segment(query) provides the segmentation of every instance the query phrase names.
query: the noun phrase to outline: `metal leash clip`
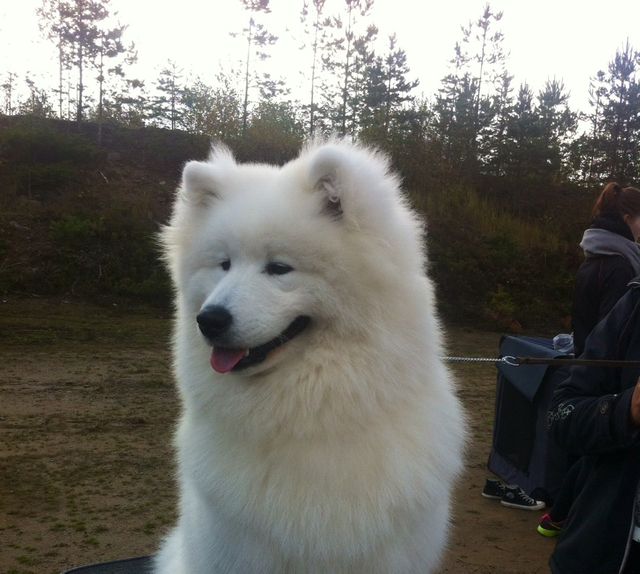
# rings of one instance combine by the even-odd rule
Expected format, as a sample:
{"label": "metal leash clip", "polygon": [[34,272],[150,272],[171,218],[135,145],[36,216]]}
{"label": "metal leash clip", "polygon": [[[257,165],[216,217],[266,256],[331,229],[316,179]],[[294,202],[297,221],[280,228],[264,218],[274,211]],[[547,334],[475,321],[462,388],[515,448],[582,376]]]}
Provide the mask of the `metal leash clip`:
{"label": "metal leash clip", "polygon": [[513,367],[519,367],[521,364],[518,358],[513,356],[503,356],[502,358],[497,361]]}

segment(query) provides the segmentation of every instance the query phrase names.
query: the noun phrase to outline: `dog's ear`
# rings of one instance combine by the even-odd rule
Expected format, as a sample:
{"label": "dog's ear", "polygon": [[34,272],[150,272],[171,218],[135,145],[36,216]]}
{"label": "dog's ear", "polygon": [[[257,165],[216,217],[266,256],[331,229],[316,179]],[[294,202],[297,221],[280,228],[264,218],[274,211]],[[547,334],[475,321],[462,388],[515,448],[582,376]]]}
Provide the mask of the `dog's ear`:
{"label": "dog's ear", "polygon": [[389,161],[385,155],[371,149],[339,140],[308,149],[308,175],[313,191],[323,193],[323,212],[337,219],[360,226],[367,221],[383,220],[396,203],[401,200],[399,180],[390,171]]}
{"label": "dog's ear", "polygon": [[309,171],[309,176],[314,190],[323,194],[324,200],[324,207],[323,212],[336,219],[341,218],[343,214],[342,207],[345,182],[344,176],[346,167],[345,162],[344,151],[339,146],[328,144],[315,150],[312,155]]}
{"label": "dog's ear", "polygon": [[182,177],[181,189],[183,197],[189,201],[198,204],[202,204],[213,198],[219,197],[218,191],[220,187],[222,175],[228,167],[237,165],[230,151],[221,144],[212,148],[208,161],[204,162],[200,161],[191,161],[186,164],[183,170]]}
{"label": "dog's ear", "polygon": [[216,197],[216,191],[218,187],[215,168],[209,162],[193,161],[189,161],[185,166],[183,170],[181,188],[183,196],[189,201],[200,204],[205,202],[209,197]]}

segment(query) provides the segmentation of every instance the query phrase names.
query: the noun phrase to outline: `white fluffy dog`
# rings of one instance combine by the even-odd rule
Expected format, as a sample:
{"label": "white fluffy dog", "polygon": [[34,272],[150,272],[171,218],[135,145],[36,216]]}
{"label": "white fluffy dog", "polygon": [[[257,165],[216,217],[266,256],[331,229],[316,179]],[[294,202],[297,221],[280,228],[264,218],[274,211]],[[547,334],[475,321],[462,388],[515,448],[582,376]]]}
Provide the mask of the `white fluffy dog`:
{"label": "white fluffy dog", "polygon": [[432,286],[424,271],[426,265],[421,221],[410,210],[382,155],[341,141],[307,147],[298,158],[282,167],[236,163],[227,148],[215,147],[207,162],[190,162],[186,166],[171,221],[162,238],[176,290],[175,367],[183,408],[176,440],[179,468],[180,520],[163,545],[154,563],[157,574],[262,573],[431,573],[441,560],[449,531],[451,487],[462,466],[464,417],[449,373],[441,361],[442,348]]}

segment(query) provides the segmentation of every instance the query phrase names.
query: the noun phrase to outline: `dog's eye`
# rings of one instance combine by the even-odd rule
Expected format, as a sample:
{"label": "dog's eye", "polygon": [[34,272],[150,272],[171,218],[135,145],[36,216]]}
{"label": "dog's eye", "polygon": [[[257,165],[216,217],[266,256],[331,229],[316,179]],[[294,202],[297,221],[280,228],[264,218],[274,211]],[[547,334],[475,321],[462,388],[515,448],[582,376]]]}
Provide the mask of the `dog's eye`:
{"label": "dog's eye", "polygon": [[221,262],[220,265],[223,271],[227,271],[230,269],[231,263],[229,259],[228,259]]}
{"label": "dog's eye", "polygon": [[271,262],[267,264],[265,269],[268,275],[283,275],[293,271],[293,268],[289,265],[283,263],[275,262]]}

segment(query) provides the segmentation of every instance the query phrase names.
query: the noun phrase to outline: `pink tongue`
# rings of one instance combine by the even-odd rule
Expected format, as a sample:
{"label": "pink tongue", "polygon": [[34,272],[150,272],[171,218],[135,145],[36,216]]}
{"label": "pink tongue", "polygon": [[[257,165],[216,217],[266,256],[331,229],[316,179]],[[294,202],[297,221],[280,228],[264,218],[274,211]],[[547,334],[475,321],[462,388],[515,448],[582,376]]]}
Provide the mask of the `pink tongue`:
{"label": "pink tongue", "polygon": [[245,356],[246,350],[242,349],[237,349],[215,348],[214,346],[211,356],[210,364],[215,371],[219,373],[226,373],[232,370]]}

